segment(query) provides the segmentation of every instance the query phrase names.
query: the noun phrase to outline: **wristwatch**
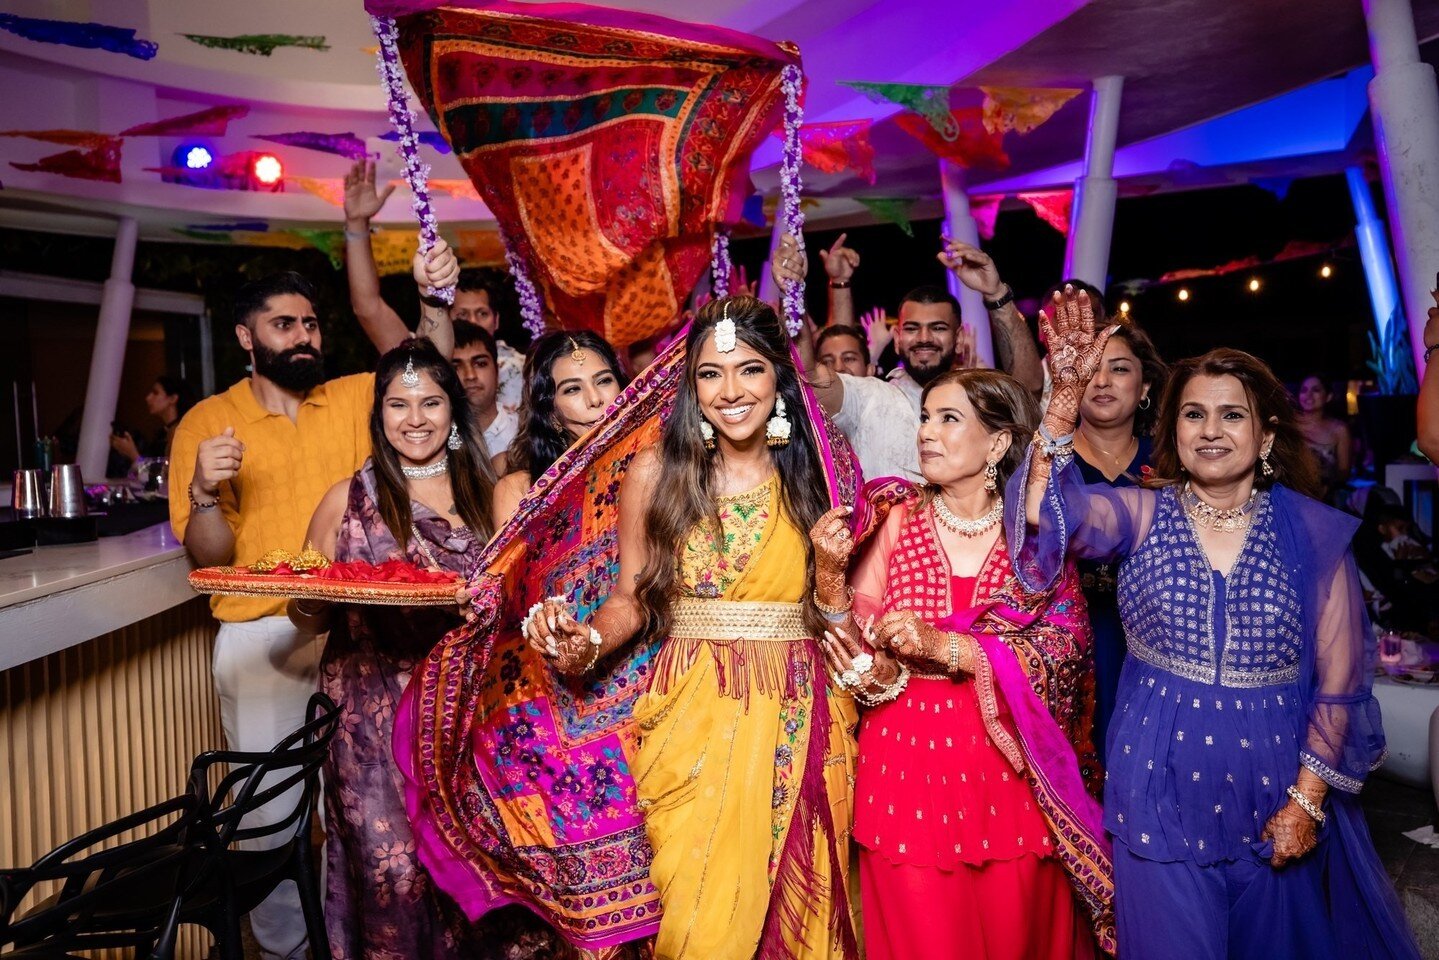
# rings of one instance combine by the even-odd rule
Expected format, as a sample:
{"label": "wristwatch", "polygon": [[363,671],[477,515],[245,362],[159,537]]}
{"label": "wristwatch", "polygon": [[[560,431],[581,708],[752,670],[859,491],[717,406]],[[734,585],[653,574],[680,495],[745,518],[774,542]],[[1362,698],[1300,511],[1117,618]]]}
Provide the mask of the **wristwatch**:
{"label": "wristwatch", "polygon": [[1015,295],[1011,285],[1006,284],[1006,290],[999,298],[994,300],[984,299],[983,304],[988,311],[995,311],[1014,301]]}

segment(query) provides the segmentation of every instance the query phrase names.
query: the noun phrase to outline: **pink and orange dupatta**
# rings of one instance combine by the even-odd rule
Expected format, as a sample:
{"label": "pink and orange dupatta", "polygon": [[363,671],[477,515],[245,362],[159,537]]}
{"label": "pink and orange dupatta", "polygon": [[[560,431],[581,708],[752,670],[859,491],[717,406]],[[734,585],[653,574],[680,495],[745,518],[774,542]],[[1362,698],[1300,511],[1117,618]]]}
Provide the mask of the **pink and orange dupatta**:
{"label": "pink and orange dupatta", "polygon": [[[585,621],[608,596],[618,570],[617,501],[624,474],[636,451],[659,442],[661,426],[683,377],[683,336],[617,398],[604,420],[544,474],[480,558],[474,620],[448,634],[416,669],[396,717],[394,751],[406,783],[406,801],[422,862],[442,889],[473,919],[506,904],[523,903],[580,948],[599,949],[652,935],[658,927],[660,896],[648,877],[652,855],[629,767],[637,733],[630,710],[648,684],[658,641],[634,643],[579,682],[558,677],[522,640],[517,627],[530,605],[549,596],[563,597]],[[824,459],[832,502],[853,502],[859,475],[847,443],[832,440],[816,400],[805,390],[810,423]]]}

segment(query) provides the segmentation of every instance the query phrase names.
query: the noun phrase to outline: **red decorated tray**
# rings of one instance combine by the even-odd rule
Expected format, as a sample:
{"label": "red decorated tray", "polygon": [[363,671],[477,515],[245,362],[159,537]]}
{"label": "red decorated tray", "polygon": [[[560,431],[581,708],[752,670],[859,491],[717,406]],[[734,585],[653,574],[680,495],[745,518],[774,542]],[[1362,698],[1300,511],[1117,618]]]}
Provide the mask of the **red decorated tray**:
{"label": "red decorated tray", "polygon": [[453,606],[460,577],[454,573],[423,569],[399,560],[391,560],[376,566],[360,562],[338,563],[297,571],[287,562],[265,564],[263,568],[222,566],[197,569],[189,574],[189,583],[198,592],[207,594],[323,600],[359,604],[421,606]]}

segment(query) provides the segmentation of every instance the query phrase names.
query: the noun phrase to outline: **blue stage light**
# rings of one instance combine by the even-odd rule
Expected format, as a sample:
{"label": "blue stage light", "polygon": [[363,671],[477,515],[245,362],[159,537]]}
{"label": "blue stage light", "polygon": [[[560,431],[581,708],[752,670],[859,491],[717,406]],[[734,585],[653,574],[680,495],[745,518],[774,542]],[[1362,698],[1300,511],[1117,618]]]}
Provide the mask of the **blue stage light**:
{"label": "blue stage light", "polygon": [[183,145],[177,151],[177,155],[186,169],[195,170],[203,170],[208,168],[215,159],[208,148],[202,145]]}

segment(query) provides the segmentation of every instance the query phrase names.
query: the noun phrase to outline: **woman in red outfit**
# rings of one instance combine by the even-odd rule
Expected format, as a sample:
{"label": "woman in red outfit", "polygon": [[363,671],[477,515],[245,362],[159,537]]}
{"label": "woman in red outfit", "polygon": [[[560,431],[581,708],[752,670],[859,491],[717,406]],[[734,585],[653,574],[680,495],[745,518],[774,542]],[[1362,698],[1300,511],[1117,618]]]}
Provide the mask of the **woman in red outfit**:
{"label": "woman in red outfit", "polygon": [[[969,370],[942,375],[925,389],[917,441],[924,486],[883,479],[868,486],[857,525],[862,537],[872,532],[851,570],[852,611],[825,610],[833,626],[825,641],[833,670],[869,706],[862,720],[856,778],[854,835],[859,844],[864,933],[869,960],[923,956],[962,956],[996,960],[1070,960],[1113,949],[1111,865],[1097,804],[1085,787],[1094,774],[1088,735],[1092,711],[1086,610],[1072,569],[1050,592],[1028,593],[1014,576],[1002,527],[1002,490],[1027,449],[1039,415],[1032,396],[1014,378],[992,371]],[[847,560],[851,538],[838,530],[816,538],[817,549]]]}

